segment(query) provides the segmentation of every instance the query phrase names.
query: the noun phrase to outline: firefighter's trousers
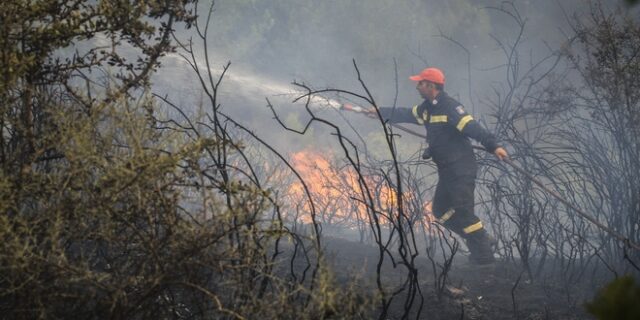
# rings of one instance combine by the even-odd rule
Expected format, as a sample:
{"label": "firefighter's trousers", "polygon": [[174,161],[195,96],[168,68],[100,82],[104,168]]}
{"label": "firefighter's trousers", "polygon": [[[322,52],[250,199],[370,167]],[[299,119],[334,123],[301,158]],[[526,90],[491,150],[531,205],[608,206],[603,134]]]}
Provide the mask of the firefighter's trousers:
{"label": "firefighter's trousers", "polygon": [[439,173],[439,178],[434,197],[432,211],[439,222],[452,231],[462,236],[465,240],[473,258],[487,262],[493,261],[493,251],[490,247],[490,237],[484,229],[483,225],[479,218],[474,214],[474,205],[475,175],[460,175],[448,170],[441,170]]}
{"label": "firefighter's trousers", "polygon": [[444,173],[439,174],[439,179],[437,185],[433,202],[433,213],[440,223],[463,237],[483,228],[481,221],[474,213],[474,203],[475,177],[470,175],[460,175],[448,174]]}

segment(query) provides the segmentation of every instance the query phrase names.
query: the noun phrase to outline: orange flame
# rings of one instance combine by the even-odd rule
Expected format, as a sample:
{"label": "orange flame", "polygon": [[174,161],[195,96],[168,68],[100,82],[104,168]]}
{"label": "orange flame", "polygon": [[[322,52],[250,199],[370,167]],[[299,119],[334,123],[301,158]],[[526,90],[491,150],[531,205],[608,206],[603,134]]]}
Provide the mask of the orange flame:
{"label": "orange flame", "polygon": [[[331,224],[337,224],[352,229],[369,222],[371,210],[363,199],[367,199],[363,194],[358,174],[349,166],[341,168],[337,165],[330,162],[333,157],[329,154],[306,150],[291,154],[291,163],[305,182],[316,208],[317,222]],[[365,177],[363,182],[368,186],[373,194],[377,214],[383,213],[380,223],[387,224],[390,211],[394,210],[397,205],[397,192],[391,188],[372,177]],[[310,207],[302,183],[295,181],[289,189],[293,201],[298,203],[300,210],[309,211]],[[417,210],[421,211],[421,217],[429,222],[434,221],[431,217],[431,202],[421,203]],[[312,218],[306,214],[299,218],[304,223],[310,223]],[[411,192],[404,192],[403,201],[411,200]]]}

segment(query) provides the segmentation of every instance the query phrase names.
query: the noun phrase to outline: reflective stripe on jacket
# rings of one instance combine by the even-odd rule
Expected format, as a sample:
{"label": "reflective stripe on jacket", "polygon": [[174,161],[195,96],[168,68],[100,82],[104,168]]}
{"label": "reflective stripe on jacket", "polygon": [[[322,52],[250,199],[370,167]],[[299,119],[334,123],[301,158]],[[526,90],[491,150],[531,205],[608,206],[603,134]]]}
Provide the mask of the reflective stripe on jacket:
{"label": "reflective stripe on jacket", "polygon": [[498,146],[495,137],[470,116],[461,104],[443,92],[442,92],[432,101],[425,100],[422,104],[409,108],[380,108],[381,116],[393,124],[401,122],[423,124],[427,131],[427,141],[431,149],[431,154],[439,169],[452,169],[459,174],[475,174],[476,166],[475,159],[469,137],[481,143],[492,154]]}

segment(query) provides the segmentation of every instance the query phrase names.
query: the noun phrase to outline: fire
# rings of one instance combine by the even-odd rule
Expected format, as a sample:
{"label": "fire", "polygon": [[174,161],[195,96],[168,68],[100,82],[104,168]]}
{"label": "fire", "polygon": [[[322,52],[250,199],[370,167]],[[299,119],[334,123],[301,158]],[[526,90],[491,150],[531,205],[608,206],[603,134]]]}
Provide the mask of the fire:
{"label": "fire", "polygon": [[[366,209],[363,204],[356,201],[350,197],[357,197],[361,190],[357,180],[357,175],[351,170],[338,170],[321,153],[314,151],[301,151],[291,155],[291,162],[293,166],[303,179],[316,206],[319,222],[331,224],[346,224],[349,228],[353,222],[366,220]],[[296,181],[290,189],[292,196],[300,202],[304,201],[303,209],[310,210],[309,205],[306,201],[306,195],[301,182]],[[302,222],[307,223],[311,222],[309,215],[301,216]]]}
{"label": "fire", "polygon": [[[366,227],[370,218],[371,210],[366,203],[362,188],[355,170],[350,166],[341,167],[329,160],[333,158],[331,154],[307,150],[291,154],[291,163],[304,181],[315,204],[318,223],[337,225],[351,229]],[[397,192],[383,183],[381,178],[366,176],[364,181],[375,200],[374,209],[380,218],[380,224],[388,224],[390,214],[397,206]],[[302,183],[296,181],[291,185],[289,192],[294,202],[298,203],[300,210],[307,212],[310,208]],[[430,215],[431,211],[431,202],[418,201],[419,205],[415,210],[420,211],[420,218],[425,219],[429,222],[433,221]],[[412,200],[412,191],[403,193],[403,199],[407,205]],[[304,223],[311,223],[310,215],[302,215],[298,218]]]}

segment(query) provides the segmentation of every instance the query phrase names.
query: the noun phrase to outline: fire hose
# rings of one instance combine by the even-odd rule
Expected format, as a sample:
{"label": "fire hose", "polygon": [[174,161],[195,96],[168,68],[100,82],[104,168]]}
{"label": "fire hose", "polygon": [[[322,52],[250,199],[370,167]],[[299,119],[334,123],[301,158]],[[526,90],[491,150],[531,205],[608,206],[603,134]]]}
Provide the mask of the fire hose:
{"label": "fire hose", "polygon": [[[640,245],[611,228],[605,225],[564,198],[561,195],[545,186],[541,181],[525,170],[521,168],[508,158],[502,160],[515,170],[526,177],[543,190],[577,213],[577,214],[602,230],[606,232],[622,242],[627,246],[640,251]],[[357,113],[370,114],[370,111],[362,107],[350,104],[341,104],[343,105],[338,109]],[[412,135],[426,139],[426,135],[422,134],[398,124],[388,123],[386,124],[399,129]],[[474,149],[487,151],[483,147],[473,146]]]}

